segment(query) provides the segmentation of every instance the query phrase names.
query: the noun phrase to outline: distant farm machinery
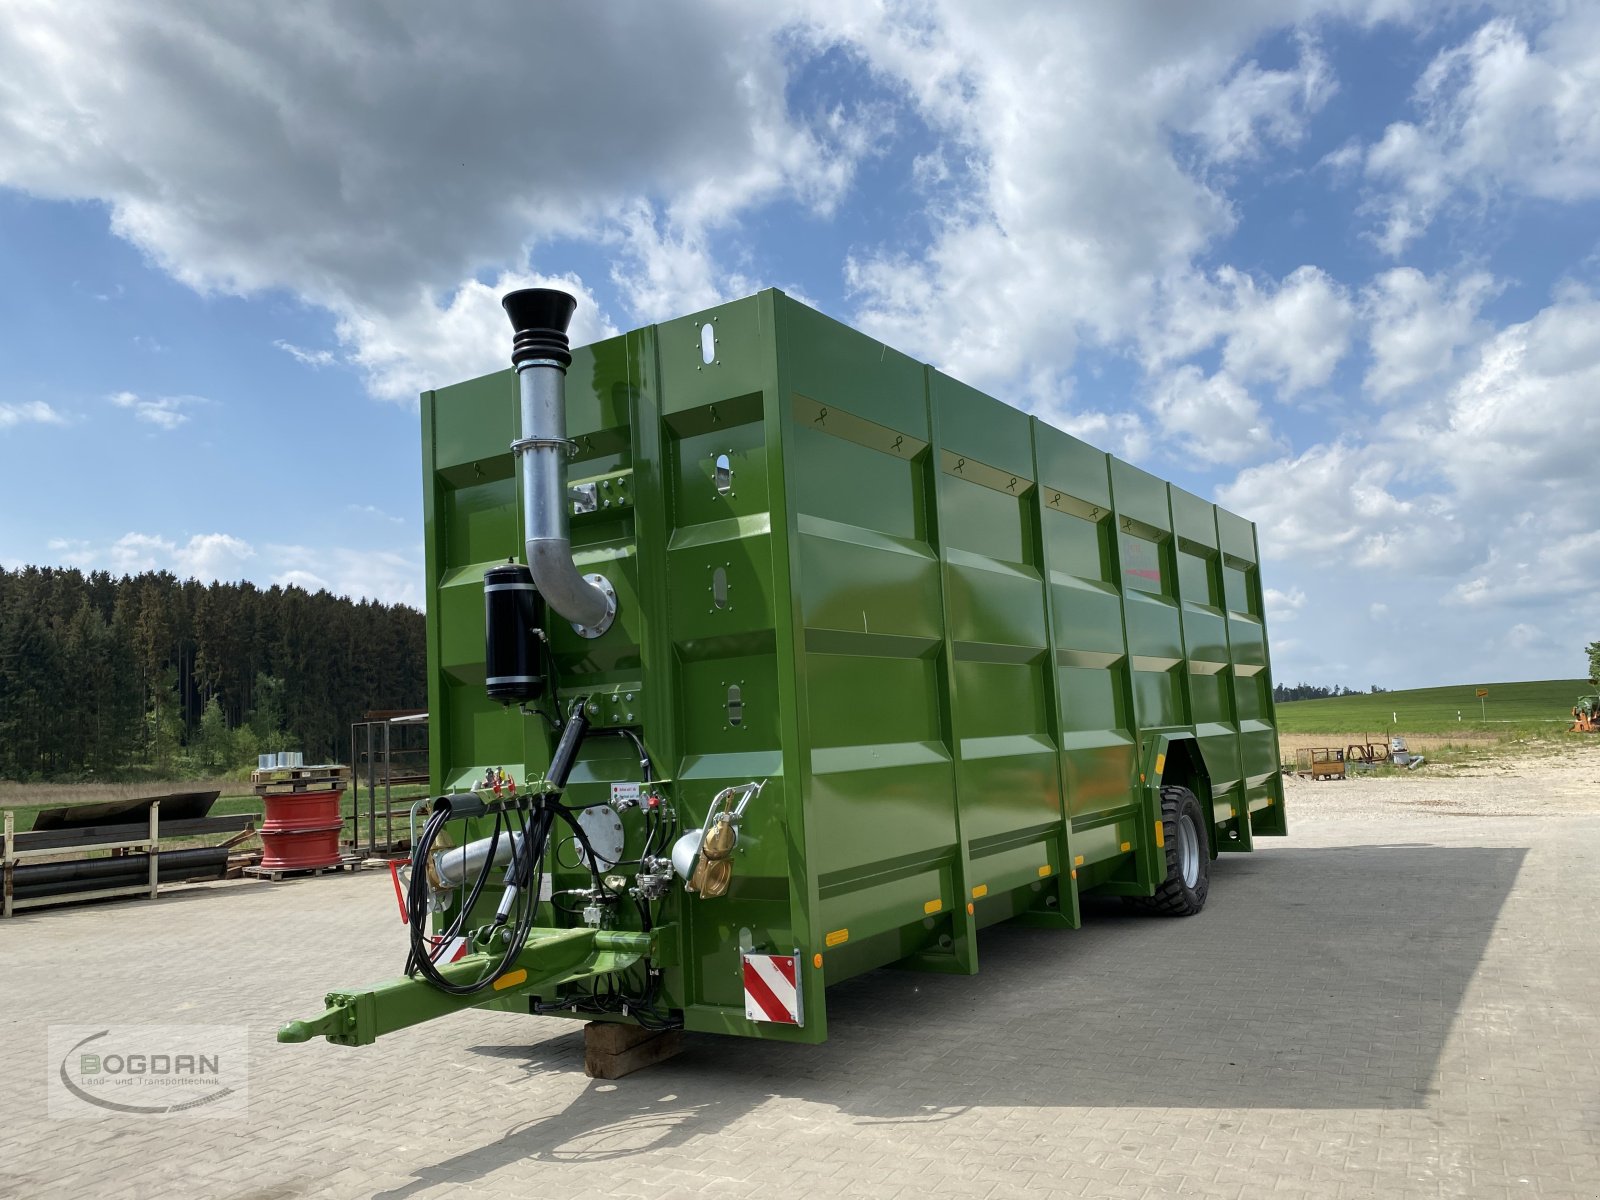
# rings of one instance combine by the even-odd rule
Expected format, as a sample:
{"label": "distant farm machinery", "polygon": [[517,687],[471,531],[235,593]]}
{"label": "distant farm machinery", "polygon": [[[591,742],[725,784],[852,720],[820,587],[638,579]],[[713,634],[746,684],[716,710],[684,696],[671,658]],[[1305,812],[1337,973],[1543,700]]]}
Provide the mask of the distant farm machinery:
{"label": "distant farm machinery", "polygon": [[1571,710],[1574,720],[1570,732],[1600,732],[1600,694],[1591,694],[1580,697],[1577,703]]}
{"label": "distant farm machinery", "polygon": [[1369,734],[1369,740],[1340,747],[1302,748],[1296,751],[1295,774],[1313,781],[1350,778],[1357,771],[1367,771],[1390,765],[1412,769],[1422,766],[1426,760],[1423,755],[1409,752],[1404,738],[1396,736],[1386,740],[1371,740]]}

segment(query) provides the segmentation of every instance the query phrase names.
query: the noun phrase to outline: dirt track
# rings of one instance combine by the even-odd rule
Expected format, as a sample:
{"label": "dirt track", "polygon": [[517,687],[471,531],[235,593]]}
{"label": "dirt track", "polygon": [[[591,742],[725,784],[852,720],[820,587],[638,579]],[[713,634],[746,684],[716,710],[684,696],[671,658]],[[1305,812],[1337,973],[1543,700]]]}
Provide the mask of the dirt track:
{"label": "dirt track", "polygon": [[[1575,736],[1503,753],[1491,753],[1461,765],[1429,764],[1407,775],[1374,778],[1357,775],[1343,781],[1314,782],[1292,776],[1286,778],[1286,805],[1293,821],[1313,820],[1336,813],[1341,817],[1381,816],[1401,810],[1418,814],[1494,816],[1567,816],[1600,814],[1600,737],[1585,741]],[[1422,749],[1423,739],[1407,739],[1411,749]]]}

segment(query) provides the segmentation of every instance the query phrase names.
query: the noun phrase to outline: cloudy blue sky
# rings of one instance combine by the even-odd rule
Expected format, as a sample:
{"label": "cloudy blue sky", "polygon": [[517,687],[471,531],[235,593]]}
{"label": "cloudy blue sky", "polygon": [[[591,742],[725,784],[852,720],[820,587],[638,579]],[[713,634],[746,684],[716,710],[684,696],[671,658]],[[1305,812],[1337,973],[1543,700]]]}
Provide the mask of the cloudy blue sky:
{"label": "cloudy blue sky", "polygon": [[501,4],[8,0],[0,30],[0,560],[276,581],[419,604],[423,597],[417,391],[502,366],[507,342],[498,294],[538,280],[579,292],[582,341],[774,285],[1260,523],[1278,679],[1397,686],[1580,674],[1582,643],[1600,635],[1600,4],[1421,4],[1402,0],[1105,4],[896,2]]}

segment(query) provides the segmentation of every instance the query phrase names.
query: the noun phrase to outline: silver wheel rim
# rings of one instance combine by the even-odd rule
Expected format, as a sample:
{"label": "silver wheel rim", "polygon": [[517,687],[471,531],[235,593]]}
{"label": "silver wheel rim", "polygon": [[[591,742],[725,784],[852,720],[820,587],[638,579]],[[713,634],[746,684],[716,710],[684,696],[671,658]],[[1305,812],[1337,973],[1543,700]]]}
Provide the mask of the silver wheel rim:
{"label": "silver wheel rim", "polygon": [[1178,862],[1180,878],[1185,886],[1191,889],[1195,887],[1198,881],[1200,867],[1200,852],[1198,831],[1190,815],[1186,813],[1179,816],[1176,826],[1178,845]]}

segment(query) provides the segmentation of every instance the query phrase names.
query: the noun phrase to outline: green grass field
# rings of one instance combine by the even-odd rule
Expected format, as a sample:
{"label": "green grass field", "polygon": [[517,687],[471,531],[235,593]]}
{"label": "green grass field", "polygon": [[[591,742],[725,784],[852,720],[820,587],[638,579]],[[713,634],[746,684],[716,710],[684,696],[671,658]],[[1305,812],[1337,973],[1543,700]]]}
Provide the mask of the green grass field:
{"label": "green grass field", "polygon": [[[1281,733],[1384,734],[1393,723],[1398,732],[1418,734],[1456,734],[1504,736],[1517,729],[1546,732],[1559,731],[1571,724],[1570,710],[1579,695],[1595,690],[1583,679],[1507,683],[1469,683],[1450,686],[1280,703],[1276,707]],[[1481,687],[1489,690],[1481,708],[1476,692]]]}

